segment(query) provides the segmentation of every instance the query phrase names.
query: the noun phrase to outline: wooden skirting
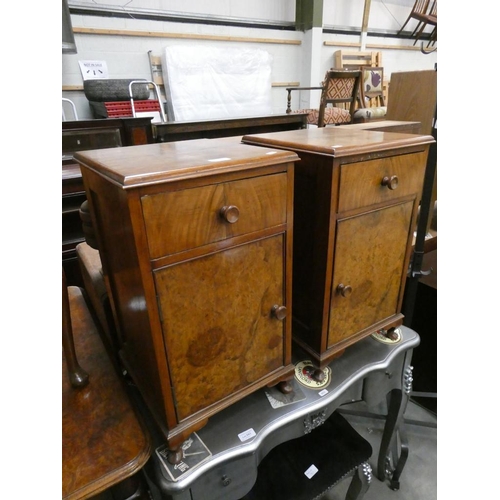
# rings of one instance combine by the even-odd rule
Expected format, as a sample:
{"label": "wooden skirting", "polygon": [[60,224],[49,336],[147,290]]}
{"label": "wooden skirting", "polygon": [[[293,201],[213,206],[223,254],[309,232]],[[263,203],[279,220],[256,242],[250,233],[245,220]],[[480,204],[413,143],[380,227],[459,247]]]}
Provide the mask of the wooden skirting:
{"label": "wooden skirting", "polygon": [[[278,44],[299,45],[303,44],[301,40],[278,39],[271,38],[238,37],[234,36],[212,35],[180,33],[171,33],[152,31],[122,30],[95,28],[73,27],[73,32],[83,34],[121,36],[150,37],[159,38],[186,39],[192,39],[216,41],[232,41],[248,43],[261,43]],[[394,45],[372,44],[366,44],[366,49],[406,50],[415,51],[419,51],[421,47],[410,45]],[[324,41],[324,46],[331,46],[360,48],[362,43],[356,42],[328,41]]]}
{"label": "wooden skirting", "polygon": [[149,37],[160,38],[189,39],[196,39],[216,41],[232,41],[250,43],[286,44],[295,45],[301,45],[301,40],[294,40],[267,38],[240,37],[232,36],[212,35],[177,33],[171,33],[151,31],[118,30],[114,29],[101,29],[95,28],[73,27],[73,32],[81,34],[101,35],[124,36]]}
{"label": "wooden skirting", "polygon": [[62,91],[83,91],[83,85],[81,84],[77,85],[62,85]]}
{"label": "wooden skirting", "polygon": [[[396,50],[401,50],[420,51],[420,47],[416,46],[402,45],[394,45],[372,44],[366,44],[366,49],[373,49]],[[351,42],[329,41],[325,41],[322,43],[326,46],[345,47],[357,48],[361,48],[361,44],[356,42]]]}

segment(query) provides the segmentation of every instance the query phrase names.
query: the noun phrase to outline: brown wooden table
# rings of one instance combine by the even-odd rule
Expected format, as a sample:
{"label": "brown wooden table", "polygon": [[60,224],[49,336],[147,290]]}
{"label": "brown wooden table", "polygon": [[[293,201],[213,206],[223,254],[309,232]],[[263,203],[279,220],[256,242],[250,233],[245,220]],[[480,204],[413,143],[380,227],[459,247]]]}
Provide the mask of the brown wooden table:
{"label": "brown wooden table", "polygon": [[80,288],[71,285],[68,290],[74,341],[79,364],[89,375],[89,382],[84,388],[73,388],[69,381],[64,353],[62,365],[62,499],[67,500],[77,500],[89,498],[131,477],[143,467],[151,453],[150,436],[137,417],[124,387],[124,383],[119,377],[104,347]]}
{"label": "brown wooden table", "polygon": [[421,123],[417,121],[412,121],[390,120],[384,118],[379,120],[371,120],[367,122],[344,125],[338,125],[337,128],[345,129],[346,127],[352,130],[365,130],[387,132],[395,132],[404,133],[421,134]]}
{"label": "brown wooden table", "polygon": [[263,133],[291,130],[306,128],[307,124],[307,113],[292,113],[288,114],[278,114],[274,115],[245,117],[195,121],[178,121],[152,124],[156,135],[156,142],[164,142],[181,141],[191,139],[212,138],[217,138],[235,136],[242,136],[246,134]]}

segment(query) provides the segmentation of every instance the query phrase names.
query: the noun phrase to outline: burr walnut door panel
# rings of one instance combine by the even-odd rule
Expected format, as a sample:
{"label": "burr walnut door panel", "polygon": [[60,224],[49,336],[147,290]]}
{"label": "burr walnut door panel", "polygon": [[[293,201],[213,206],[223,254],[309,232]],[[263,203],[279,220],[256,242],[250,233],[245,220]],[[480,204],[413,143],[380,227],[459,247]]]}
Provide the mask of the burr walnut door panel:
{"label": "burr walnut door panel", "polygon": [[284,234],[274,236],[253,242],[160,269],[154,272],[161,311],[163,332],[176,404],[178,422],[248,386],[284,365],[285,324],[271,313],[275,305],[284,306]]}
{"label": "burr walnut door panel", "polygon": [[376,210],[353,217],[338,220],[337,227],[334,269],[331,300],[328,341],[329,347],[397,313],[402,277],[407,272],[404,268],[413,206],[413,200],[408,202]]}

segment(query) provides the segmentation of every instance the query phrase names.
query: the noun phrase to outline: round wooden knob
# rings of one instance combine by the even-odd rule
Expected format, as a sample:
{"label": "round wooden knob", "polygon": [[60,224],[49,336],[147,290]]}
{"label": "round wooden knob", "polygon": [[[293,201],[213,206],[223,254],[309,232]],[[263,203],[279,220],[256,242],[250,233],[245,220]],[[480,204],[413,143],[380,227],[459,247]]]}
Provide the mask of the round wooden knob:
{"label": "round wooden knob", "polygon": [[277,319],[281,321],[281,320],[285,319],[285,318],[287,314],[287,310],[285,306],[274,305],[272,308],[272,315]]}
{"label": "round wooden knob", "polygon": [[232,224],[233,223],[237,222],[239,218],[239,210],[237,206],[229,205],[230,206],[225,206],[220,209],[220,216],[227,222]]}
{"label": "round wooden knob", "polygon": [[344,297],[348,297],[352,292],[352,287],[348,285],[340,284],[337,287],[338,294],[339,293]]}
{"label": "round wooden knob", "polygon": [[385,186],[389,188],[387,189],[394,190],[398,187],[399,181],[398,177],[395,175],[391,176],[387,176],[383,177],[381,184],[383,186]]}

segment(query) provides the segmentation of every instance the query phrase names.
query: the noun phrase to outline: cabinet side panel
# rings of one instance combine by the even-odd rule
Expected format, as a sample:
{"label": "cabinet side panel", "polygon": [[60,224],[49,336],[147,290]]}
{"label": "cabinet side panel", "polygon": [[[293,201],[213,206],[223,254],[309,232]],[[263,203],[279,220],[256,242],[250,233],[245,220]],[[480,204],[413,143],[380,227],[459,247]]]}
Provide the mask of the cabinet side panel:
{"label": "cabinet side panel", "polygon": [[285,323],[274,318],[271,313],[274,304],[283,305],[283,270],[284,234],[275,236],[154,271],[163,321],[163,330],[170,369],[170,376],[174,387],[179,421],[257,382],[284,365]]}
{"label": "cabinet side panel", "polygon": [[151,339],[148,313],[128,207],[127,193],[121,189],[106,182],[97,174],[82,167],[82,171],[92,215],[98,239],[100,255],[107,284],[108,292],[127,365],[131,367],[137,383],[145,393],[146,400],[157,402],[156,412],[163,416],[162,393],[157,374],[157,364]]}
{"label": "cabinet side panel", "polygon": [[332,204],[336,203],[335,196],[332,196],[332,159],[301,153],[301,160],[295,167],[293,258],[293,337],[303,340],[317,352],[321,350],[323,328],[324,298],[328,280],[327,269],[331,235],[331,222],[330,217]]}

